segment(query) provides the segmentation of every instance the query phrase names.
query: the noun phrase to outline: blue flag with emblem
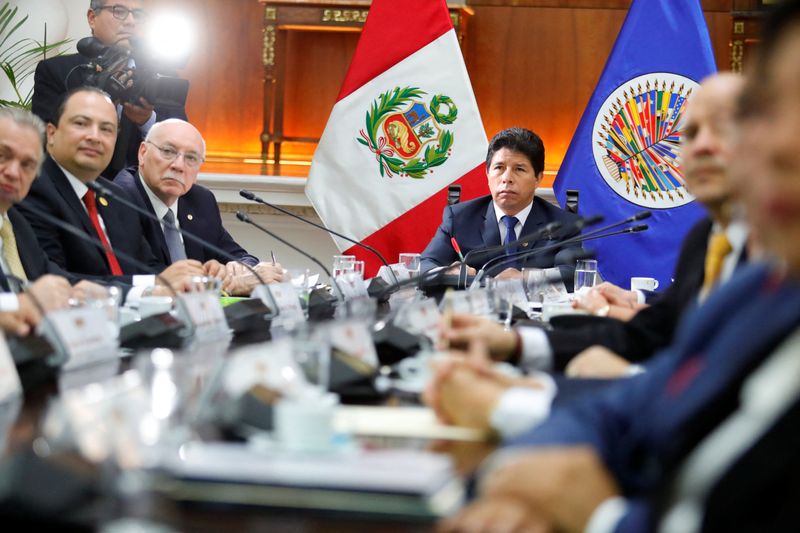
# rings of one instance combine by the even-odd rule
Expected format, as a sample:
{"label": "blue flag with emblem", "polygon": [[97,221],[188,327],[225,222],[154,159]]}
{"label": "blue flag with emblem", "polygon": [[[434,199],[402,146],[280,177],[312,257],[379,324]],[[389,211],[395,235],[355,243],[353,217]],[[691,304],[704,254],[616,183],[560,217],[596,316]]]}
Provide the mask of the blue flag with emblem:
{"label": "blue flag with emblem", "polygon": [[699,0],[634,0],[594,92],[582,117],[554,183],[556,198],[564,207],[567,189],[579,190],[579,213],[583,215],[604,214],[608,223],[623,219],[642,210],[652,210],[648,231],[587,242],[586,247],[596,250],[599,270],[604,279],[626,288],[631,276],[649,276],[658,279],[661,290],[669,285],[682,241],[690,227],[705,213],[685,189],[678,162],[686,101],[702,79],[716,71],[715,61]]}

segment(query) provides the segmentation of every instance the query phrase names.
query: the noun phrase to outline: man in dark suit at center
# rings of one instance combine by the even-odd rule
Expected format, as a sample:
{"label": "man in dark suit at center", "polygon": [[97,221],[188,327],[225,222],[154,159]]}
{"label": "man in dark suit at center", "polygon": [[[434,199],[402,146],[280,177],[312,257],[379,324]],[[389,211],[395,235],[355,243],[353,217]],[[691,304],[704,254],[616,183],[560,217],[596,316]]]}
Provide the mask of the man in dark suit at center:
{"label": "man in dark suit at center", "polygon": [[[166,265],[187,258],[202,262],[207,273],[226,279],[226,287],[239,292],[241,287],[232,287],[232,280],[248,276],[249,271],[241,263],[257,268],[260,276],[267,282],[280,281],[283,275],[281,266],[265,263],[259,264],[259,260],[241,247],[223,227],[219,208],[212,192],[196,182],[205,153],[205,142],[199,131],[189,123],[178,119],[169,119],[153,126],[139,149],[139,169],[126,169],[115,178],[114,183],[122,187],[135,202],[163,221],[161,225],[150,219],[143,220],[147,240],[159,260]],[[172,224],[225,251],[239,260],[234,262],[173,229]]]}
{"label": "man in dark suit at center", "polygon": [[[543,177],[545,152],[542,140],[532,131],[520,128],[510,128],[497,133],[489,144],[486,166],[490,195],[444,208],[443,222],[422,254],[421,271],[452,264],[459,259],[450,239],[454,237],[464,254],[474,250],[509,243],[542,229],[551,222],[559,222],[565,226],[576,222],[577,216],[562,210],[535,196],[536,189]],[[560,266],[562,276],[569,288],[574,267],[567,254],[558,255],[556,250],[516,261],[502,262],[488,273],[495,274],[509,270],[514,273],[524,266],[542,268]],[[515,250],[508,248],[492,254],[477,253],[468,262],[471,275],[490,259],[505,254],[513,254]],[[519,250],[540,248],[556,243],[557,240],[542,238]],[[560,241],[571,235],[558,232]],[[453,274],[459,267],[453,266]]]}

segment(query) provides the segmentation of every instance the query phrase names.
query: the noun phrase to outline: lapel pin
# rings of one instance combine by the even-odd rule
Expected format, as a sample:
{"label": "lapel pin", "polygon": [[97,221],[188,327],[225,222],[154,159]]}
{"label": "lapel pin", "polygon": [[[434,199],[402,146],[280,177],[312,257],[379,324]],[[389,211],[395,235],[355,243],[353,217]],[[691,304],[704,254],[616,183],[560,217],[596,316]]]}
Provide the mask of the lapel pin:
{"label": "lapel pin", "polygon": [[193,221],[193,216],[192,214],[188,214],[187,217],[187,219],[191,221],[192,219]]}
{"label": "lapel pin", "polygon": [[526,242],[522,244],[522,247],[527,247],[529,243]]}
{"label": "lapel pin", "polygon": [[101,197],[99,198],[99,202],[103,207],[107,207],[109,204],[106,198],[105,197]]}

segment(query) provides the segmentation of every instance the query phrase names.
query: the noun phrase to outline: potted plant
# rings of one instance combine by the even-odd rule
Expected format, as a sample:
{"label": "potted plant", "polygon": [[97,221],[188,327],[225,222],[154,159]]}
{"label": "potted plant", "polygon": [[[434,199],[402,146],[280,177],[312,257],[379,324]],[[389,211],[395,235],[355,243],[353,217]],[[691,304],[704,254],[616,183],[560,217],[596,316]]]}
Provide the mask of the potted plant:
{"label": "potted plant", "polygon": [[0,6],[0,66],[13,92],[15,99],[0,99],[0,107],[14,107],[30,109],[33,92],[33,87],[27,90],[23,88],[24,82],[34,73],[37,63],[46,57],[47,53],[69,42],[69,39],[47,44],[47,28],[45,23],[43,42],[30,38],[15,39],[14,34],[28,21],[28,16],[17,19],[18,8],[10,6],[7,1]]}

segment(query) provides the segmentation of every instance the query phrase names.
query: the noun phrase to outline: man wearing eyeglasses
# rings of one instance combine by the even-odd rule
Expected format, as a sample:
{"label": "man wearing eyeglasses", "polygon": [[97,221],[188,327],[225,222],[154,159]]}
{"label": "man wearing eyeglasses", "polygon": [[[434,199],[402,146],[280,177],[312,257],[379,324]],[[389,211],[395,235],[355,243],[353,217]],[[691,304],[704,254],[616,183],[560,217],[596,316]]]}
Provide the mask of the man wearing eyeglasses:
{"label": "man wearing eyeglasses", "polygon": [[[255,267],[266,282],[281,281],[283,274],[280,265],[261,263],[236,243],[223,226],[217,202],[211,191],[196,182],[200,166],[204,160],[205,143],[199,131],[189,123],[178,119],[168,119],[153,126],[139,149],[139,169],[124,169],[113,182],[124,189],[128,195],[163,221],[160,225],[151,220],[145,220],[145,235],[157,258],[165,264],[188,258],[202,262],[207,273],[225,278],[225,287],[234,293],[249,292],[241,278],[250,278],[249,272],[241,263]],[[196,242],[185,238],[173,228],[173,224],[226,251],[242,263],[231,261]]]}
{"label": "man wearing eyeglasses", "polygon": [[[47,154],[39,177],[33,184],[27,197],[18,207],[32,227],[41,247],[50,259],[64,270],[82,278],[115,282],[135,286],[128,294],[128,302],[153,286],[152,272],[160,272],[158,283],[165,281],[176,291],[190,287],[192,277],[206,275],[201,262],[188,260],[176,261],[167,267],[155,257],[145,238],[140,216],[134,211],[118,202],[114,198],[95,194],[86,184],[98,178],[110,159],[117,134],[117,115],[109,96],[98,88],[85,86],[69,91],[58,109],[55,121],[47,125]],[[77,228],[82,228],[87,235],[103,244],[101,248],[52,223],[49,217],[55,217]],[[100,183],[121,197],[126,193],[110,182],[99,178]],[[135,257],[139,262],[133,263],[127,256]]]}
{"label": "man wearing eyeglasses", "polygon": [[[119,122],[119,131],[113,157],[102,175],[111,179],[123,168],[137,164],[137,150],[143,138],[155,122],[170,118],[187,118],[183,107],[159,106],[155,107],[141,97],[138,103],[116,102]],[[35,73],[32,111],[46,122],[53,122],[57,106],[68,90],[85,84],[87,69],[81,67],[89,63],[90,59],[80,54],[71,54],[43,60],[38,65]],[[92,35],[106,46],[116,45],[128,49],[132,48],[131,39],[139,36],[147,18],[143,0],[91,0],[87,16]],[[128,66],[132,71],[136,67],[132,59]],[[123,77],[129,79],[130,73]]]}

